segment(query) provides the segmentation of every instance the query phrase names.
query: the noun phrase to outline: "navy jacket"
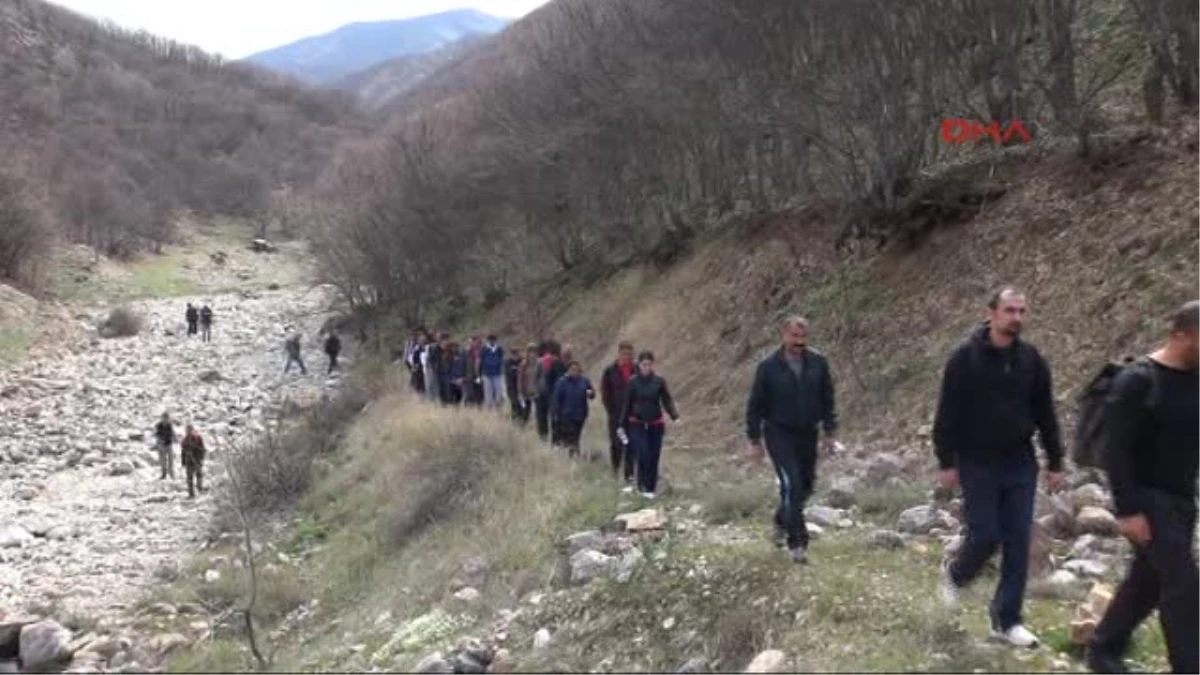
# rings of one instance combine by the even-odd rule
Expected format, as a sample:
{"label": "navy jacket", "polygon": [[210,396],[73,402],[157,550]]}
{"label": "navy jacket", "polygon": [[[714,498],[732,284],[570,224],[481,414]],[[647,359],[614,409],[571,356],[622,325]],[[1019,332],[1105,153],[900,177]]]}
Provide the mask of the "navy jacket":
{"label": "navy jacket", "polygon": [[494,350],[489,348],[486,344],[480,349],[480,371],[483,376],[493,377],[497,377],[503,374],[504,370],[504,351],[501,346],[497,344]]}
{"label": "navy jacket", "polygon": [[567,375],[560,378],[556,384],[551,400],[551,416],[556,420],[564,420],[582,423],[587,419],[589,408],[588,404],[589,398],[594,397],[594,390],[588,378],[584,376],[573,378]]}
{"label": "navy jacket", "polygon": [[802,377],[798,380],[787,362],[782,347],[758,365],[747,406],[747,436],[751,441],[761,440],[763,423],[794,432],[814,431],[819,424],[827,434],[836,431],[837,423],[833,383],[827,359],[820,353],[806,347],[803,353]]}

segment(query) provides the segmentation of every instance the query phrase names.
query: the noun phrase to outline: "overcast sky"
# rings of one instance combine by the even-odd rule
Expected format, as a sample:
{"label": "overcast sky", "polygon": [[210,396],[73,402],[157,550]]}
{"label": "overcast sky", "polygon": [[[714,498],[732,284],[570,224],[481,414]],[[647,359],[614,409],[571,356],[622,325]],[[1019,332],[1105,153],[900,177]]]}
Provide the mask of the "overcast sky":
{"label": "overcast sky", "polygon": [[125,27],[144,30],[235,59],[305,37],[327,32],[346,24],[355,22],[415,17],[463,7],[471,7],[492,15],[516,19],[543,4],[548,0],[51,0],[58,4],[95,17],[109,19]]}

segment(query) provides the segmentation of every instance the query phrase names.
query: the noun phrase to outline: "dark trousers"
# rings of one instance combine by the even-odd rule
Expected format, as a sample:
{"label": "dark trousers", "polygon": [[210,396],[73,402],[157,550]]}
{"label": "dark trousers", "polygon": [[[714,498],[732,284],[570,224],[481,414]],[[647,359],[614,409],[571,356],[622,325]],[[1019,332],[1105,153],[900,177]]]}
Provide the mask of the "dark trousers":
{"label": "dark trousers", "polygon": [[519,394],[514,392],[509,395],[511,410],[511,415],[514,422],[521,426],[525,426],[528,423],[531,411],[532,402],[523,398]]}
{"label": "dark trousers", "polygon": [[327,373],[332,373],[335,369],[340,370],[340,367],[338,363],[338,353],[327,353],[329,360],[328,368]]}
{"label": "dark trousers", "polygon": [[637,482],[639,491],[653,493],[657,490],[659,466],[665,431],[663,426],[645,424],[641,423],[630,423],[627,429],[633,454],[636,458],[637,470]]}
{"label": "dark trousers", "polygon": [[1012,462],[995,464],[960,462],[958,469],[963,498],[963,514],[966,521],[966,539],[957,557],[950,565],[950,577],[957,586],[966,586],[980,574],[988,560],[999,546],[1001,552],[1000,580],[991,605],[991,616],[993,628],[1006,630],[1022,622],[1022,609],[1028,573],[1029,552],[1035,504],[1038,467],[1031,455],[1022,454]]}
{"label": "dark trousers", "polygon": [[417,367],[412,369],[410,377],[410,385],[417,393],[421,394],[425,393],[425,374],[422,368]]}
{"label": "dark trousers", "polygon": [[205,323],[201,323],[201,337],[204,342],[209,342],[211,339],[211,324]]}
{"label": "dark trousers", "polygon": [[567,448],[569,457],[577,457],[580,453],[580,442],[584,425],[584,420],[556,420],[555,425],[555,430],[557,433],[557,442]]}
{"label": "dark trousers", "polygon": [[793,430],[767,425],[764,429],[764,442],[775,468],[780,485],[780,505],[775,515],[775,523],[786,532],[788,549],[809,546],[809,536],[803,514],[806,503],[813,491],[815,480],[818,432],[815,428],[808,430]]}
{"label": "dark trousers", "polygon": [[1158,491],[1146,490],[1147,518],[1150,523],[1152,539],[1145,547],[1135,546],[1135,556],[1130,569],[1094,633],[1091,646],[1094,651],[1119,658],[1125,655],[1133,630],[1157,608],[1167,647],[1172,670],[1177,673],[1200,673],[1197,636],[1200,632],[1200,584],[1193,544],[1197,513],[1193,500],[1172,496]]}
{"label": "dark trousers", "polygon": [[623,477],[626,483],[633,483],[636,467],[636,456],[635,447],[632,441],[627,444],[621,442],[617,432],[620,427],[619,412],[609,411],[608,426],[610,446],[610,457],[614,476],[620,474],[623,467]]}
{"label": "dark trousers", "polygon": [[183,458],[183,464],[186,472],[188,492],[190,497],[194,497],[196,490],[203,491],[203,457],[197,457],[186,454]]}
{"label": "dark trousers", "polygon": [[191,320],[193,321],[188,321],[187,334],[189,336],[197,334],[197,321]]}
{"label": "dark trousers", "polygon": [[301,357],[302,356],[289,354],[285,366],[284,372],[285,374],[289,372],[293,363],[296,363],[299,367],[302,374],[307,374],[307,369]]}
{"label": "dark trousers", "polygon": [[549,426],[549,395],[541,395],[536,400],[536,423],[538,435],[543,441],[548,439],[550,433]]}

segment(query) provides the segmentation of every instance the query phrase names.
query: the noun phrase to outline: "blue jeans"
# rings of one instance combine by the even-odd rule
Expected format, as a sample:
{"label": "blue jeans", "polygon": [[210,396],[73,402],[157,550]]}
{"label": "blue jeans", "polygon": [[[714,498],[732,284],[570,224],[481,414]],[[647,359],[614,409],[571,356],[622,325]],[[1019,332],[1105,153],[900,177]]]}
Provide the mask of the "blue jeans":
{"label": "blue jeans", "polygon": [[638,423],[629,423],[628,428],[629,441],[637,461],[637,482],[639,491],[654,493],[657,487],[659,464],[665,431],[665,427]]}
{"label": "blue jeans", "polygon": [[1032,456],[1022,456],[1007,463],[995,464],[960,462],[958,469],[963,498],[963,511],[967,528],[966,539],[956,559],[950,565],[950,577],[958,587],[967,586],[979,575],[987,561],[998,549],[1002,549],[1000,580],[990,609],[993,628],[1006,630],[1022,622],[1022,608],[1028,573],[1029,552],[1036,493],[1038,466]]}

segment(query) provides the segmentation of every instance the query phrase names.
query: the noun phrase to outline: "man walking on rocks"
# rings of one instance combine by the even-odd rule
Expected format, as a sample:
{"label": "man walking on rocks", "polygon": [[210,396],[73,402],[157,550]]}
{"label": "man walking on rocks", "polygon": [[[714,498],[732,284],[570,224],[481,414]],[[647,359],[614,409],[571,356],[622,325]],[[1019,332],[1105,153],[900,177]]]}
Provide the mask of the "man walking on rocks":
{"label": "man walking on rocks", "polygon": [[341,342],[336,332],[331,331],[324,344],[324,350],[329,360],[327,374],[332,374],[334,370],[341,370],[338,362],[338,358],[341,348]]}
{"label": "man walking on rocks", "polygon": [[746,416],[750,458],[760,462],[764,454],[763,441],[774,465],[780,485],[780,506],[775,516],[776,532],[786,535],[786,543],[793,561],[800,564],[806,563],[809,536],[802,512],[815,484],[819,431],[824,432],[821,444],[827,454],[832,451],[837,424],[834,390],[830,368],[825,356],[807,346],[808,321],[801,317],[790,317],[781,324],[782,347],[759,364],[749,397]]}
{"label": "man walking on rocks", "polygon": [[955,348],[946,365],[933,433],[942,489],[962,488],[966,539],[956,558],[946,564],[942,593],[947,605],[957,606],[960,590],[977,578],[997,548],[1002,549],[1000,581],[990,608],[991,637],[1016,647],[1038,647],[1038,638],[1023,625],[1022,608],[1026,584],[1038,470],[1032,434],[1037,430],[1047,455],[1047,487],[1053,492],[1064,485],[1063,452],[1053,400],[1050,367],[1035,347],[1019,338],[1028,312],[1025,294],[1007,287],[990,298],[988,320]]}
{"label": "man walking on rocks", "polygon": [[296,363],[299,367],[302,375],[307,375],[307,370],[302,358],[301,349],[301,335],[299,331],[294,331],[285,343],[285,348],[287,356],[287,361],[285,365],[284,374],[288,373],[293,363]]}
{"label": "man walking on rocks", "polygon": [[213,319],[213,310],[206,304],[199,310],[199,321],[201,329],[201,336],[203,341],[207,342],[211,341],[211,331]]}
{"label": "man walking on rocks", "polygon": [[187,334],[189,337],[197,334],[197,328],[199,319],[199,315],[198,311],[193,304],[189,302],[187,305],[185,313],[185,317],[187,325]]}
{"label": "man walking on rocks", "polygon": [[618,355],[616,361],[607,367],[601,377],[601,399],[607,413],[610,448],[610,458],[614,477],[618,477],[623,468],[623,479],[626,485],[631,491],[635,469],[634,445],[622,442],[617,431],[624,426],[621,412],[629,385],[635,374],[635,366],[633,362],[634,348],[630,342],[622,341],[618,346]]}
{"label": "man walking on rocks", "polygon": [[1121,533],[1133,544],[1134,562],[1090,640],[1086,661],[1093,672],[1128,673],[1123,658],[1133,632],[1157,608],[1173,672],[1200,673],[1197,636],[1200,632],[1200,589],[1194,543],[1200,430],[1200,301],[1189,302],[1173,316],[1168,344],[1117,375],[1105,403],[1103,461],[1108,472]]}
{"label": "man walking on rocks", "polygon": [[174,428],[168,413],[164,412],[155,428],[156,448],[159,460],[161,472],[160,480],[165,480],[169,476],[172,480],[175,478],[173,460],[173,447],[176,439]]}
{"label": "man walking on rocks", "polygon": [[204,493],[203,480],[203,464],[206,454],[206,450],[203,439],[193,425],[187,424],[185,435],[181,443],[181,461],[186,473],[189,498],[194,498],[197,490]]}

